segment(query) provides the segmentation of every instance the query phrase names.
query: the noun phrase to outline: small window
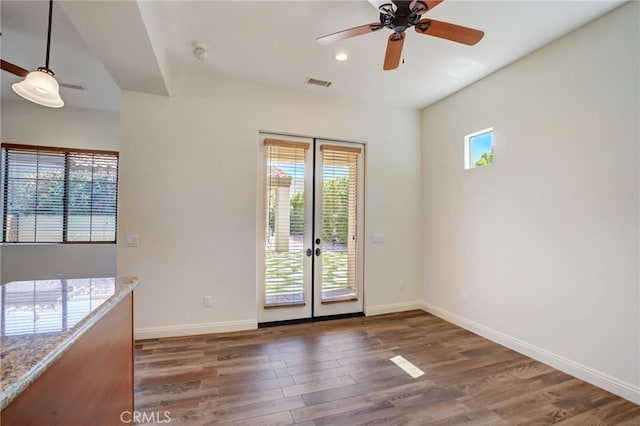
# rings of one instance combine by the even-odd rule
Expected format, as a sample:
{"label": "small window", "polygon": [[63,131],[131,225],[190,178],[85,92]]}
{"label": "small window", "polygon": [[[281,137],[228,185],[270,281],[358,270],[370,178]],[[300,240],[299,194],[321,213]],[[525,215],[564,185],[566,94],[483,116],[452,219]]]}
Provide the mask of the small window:
{"label": "small window", "polygon": [[493,162],[493,128],[490,128],[465,136],[465,169],[470,169],[482,166],[491,165]]}
{"label": "small window", "polygon": [[109,151],[94,151],[2,144],[3,202],[3,243],[74,243],[93,242],[116,243],[118,153]]}

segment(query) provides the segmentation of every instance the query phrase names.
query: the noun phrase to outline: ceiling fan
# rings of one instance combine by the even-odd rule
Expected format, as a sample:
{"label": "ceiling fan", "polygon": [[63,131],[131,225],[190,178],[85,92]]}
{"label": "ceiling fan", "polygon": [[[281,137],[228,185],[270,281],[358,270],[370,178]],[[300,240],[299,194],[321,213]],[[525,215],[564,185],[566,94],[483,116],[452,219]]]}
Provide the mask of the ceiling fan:
{"label": "ceiling fan", "polygon": [[29,72],[28,70],[14,64],[6,61],[4,60],[0,60],[0,68],[3,70],[15,75],[19,77],[26,77],[26,76]]}
{"label": "ceiling fan", "polygon": [[[0,69],[1,69],[15,75],[19,77],[26,77],[26,76],[29,72],[28,70],[11,63],[0,59]],[[2,36],[2,34],[0,31],[0,36]]]}
{"label": "ceiling fan", "polygon": [[405,37],[405,31],[413,26],[417,33],[445,39],[468,45],[475,45],[485,36],[483,31],[478,30],[458,25],[421,17],[444,0],[391,0],[391,3],[384,3],[377,8],[380,12],[379,22],[372,23],[348,29],[320,37],[316,39],[317,43],[324,45],[387,28],[393,30],[388,39],[383,68],[385,70],[393,70],[399,66]]}
{"label": "ceiling fan", "polygon": [[[4,71],[8,72],[22,78],[26,77],[29,73],[29,70],[26,69],[7,61],[0,59],[0,68]],[[79,90],[86,90],[84,86],[76,84],[73,84],[61,82],[60,81],[59,86],[65,88]]]}

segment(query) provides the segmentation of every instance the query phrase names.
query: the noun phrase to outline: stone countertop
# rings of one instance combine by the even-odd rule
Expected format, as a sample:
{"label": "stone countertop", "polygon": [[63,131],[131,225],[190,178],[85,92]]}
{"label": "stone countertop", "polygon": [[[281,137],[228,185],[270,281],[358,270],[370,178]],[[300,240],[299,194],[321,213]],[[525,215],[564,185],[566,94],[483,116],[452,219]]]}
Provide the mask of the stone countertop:
{"label": "stone countertop", "polygon": [[0,286],[0,410],[5,408],[58,359],[88,330],[129,294],[139,284],[136,277],[110,278],[65,279],[11,282]]}

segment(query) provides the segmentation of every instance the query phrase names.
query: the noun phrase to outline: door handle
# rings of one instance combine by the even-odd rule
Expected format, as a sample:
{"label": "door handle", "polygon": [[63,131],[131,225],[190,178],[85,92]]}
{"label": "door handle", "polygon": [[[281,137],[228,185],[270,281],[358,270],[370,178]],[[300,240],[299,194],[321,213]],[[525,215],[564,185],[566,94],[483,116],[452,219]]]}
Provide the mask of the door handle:
{"label": "door handle", "polygon": [[319,255],[323,252],[322,251],[320,248],[316,248],[315,253],[316,256],[321,256]]}
{"label": "door handle", "polygon": [[313,250],[310,248],[309,247],[306,251],[306,256],[311,257],[313,254]]}

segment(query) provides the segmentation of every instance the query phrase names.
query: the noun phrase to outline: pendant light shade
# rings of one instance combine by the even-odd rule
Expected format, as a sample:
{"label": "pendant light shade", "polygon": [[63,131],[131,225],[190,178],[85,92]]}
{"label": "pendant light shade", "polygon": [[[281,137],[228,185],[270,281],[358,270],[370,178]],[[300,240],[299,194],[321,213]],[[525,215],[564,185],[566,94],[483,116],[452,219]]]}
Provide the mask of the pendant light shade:
{"label": "pendant light shade", "polygon": [[46,53],[46,62],[45,67],[39,67],[37,70],[29,72],[23,81],[12,85],[12,88],[16,94],[34,103],[48,107],[57,108],[63,107],[64,103],[59,94],[59,85],[54,77],[54,73],[49,68],[49,58],[51,38],[51,28],[52,20],[53,0],[49,0],[49,12],[47,42]]}
{"label": "pendant light shade", "polygon": [[14,83],[12,88],[16,94],[34,103],[48,107],[57,108],[63,107],[64,103],[59,94],[59,86],[54,76],[53,72],[45,68],[41,67],[36,70],[29,73],[22,82]]}

